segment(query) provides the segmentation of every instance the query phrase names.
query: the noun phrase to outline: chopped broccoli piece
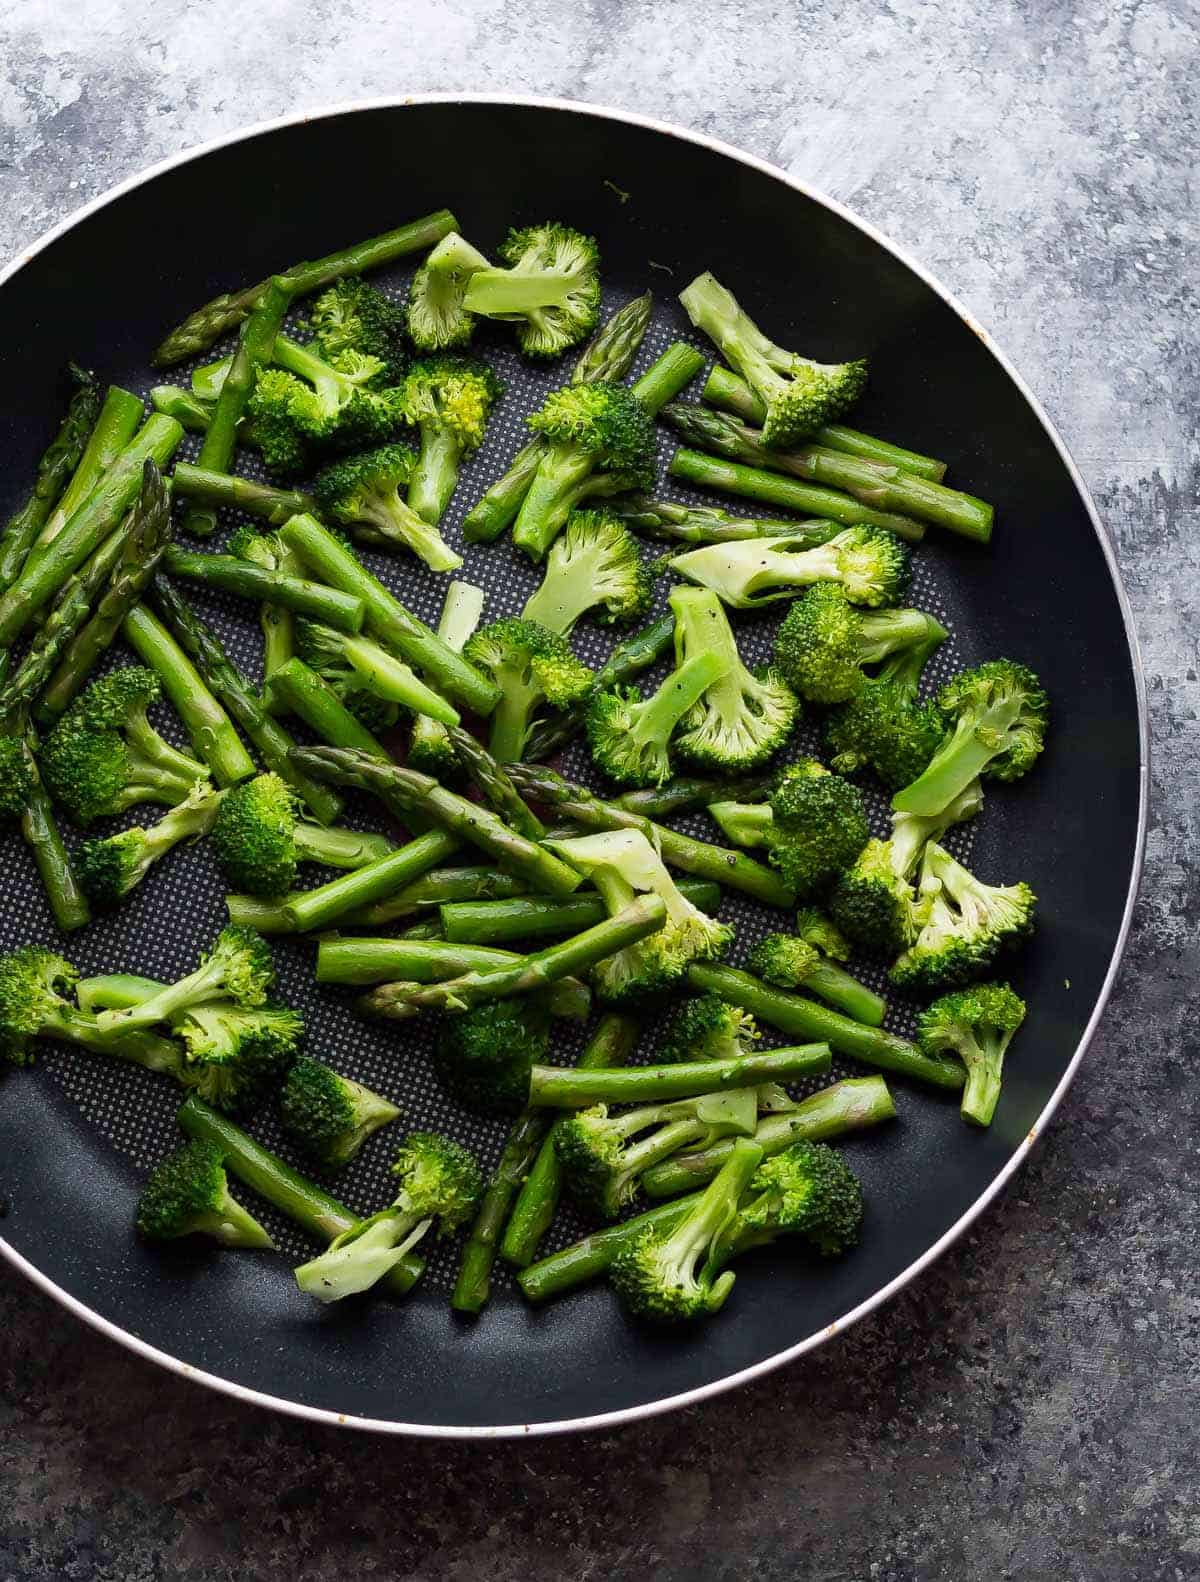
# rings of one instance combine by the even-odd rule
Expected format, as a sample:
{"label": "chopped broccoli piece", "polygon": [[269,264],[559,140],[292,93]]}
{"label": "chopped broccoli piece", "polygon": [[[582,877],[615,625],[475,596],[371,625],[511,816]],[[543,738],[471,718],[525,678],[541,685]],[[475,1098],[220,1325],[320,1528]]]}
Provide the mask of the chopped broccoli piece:
{"label": "chopped broccoli piece", "polygon": [[285,1131],[302,1150],[328,1170],[339,1169],[355,1157],[365,1141],[377,1130],[398,1118],[400,1109],[365,1086],[306,1056],[294,1061],[285,1078],[281,1096],[281,1119]]}
{"label": "chopped broccoli piece", "polygon": [[136,1224],[140,1234],[150,1240],[170,1240],[194,1234],[209,1236],[223,1246],[233,1248],[273,1248],[274,1244],[265,1229],[230,1193],[221,1149],[206,1140],[192,1139],[160,1161],[147,1178],[138,1203]]}
{"label": "chopped broccoli piece", "polygon": [[389,385],[396,383],[403,372],[402,342],[405,325],[405,313],[376,287],[357,276],[346,276],[334,283],[316,298],[311,311],[311,324],[318,349],[327,360],[349,352],[360,354],[379,360]]}
{"label": "chopped broccoli piece", "polygon": [[253,391],[247,403],[248,436],[259,450],[269,472],[280,479],[290,479],[306,471],[309,463],[309,443],[292,416],[292,401],[302,395],[306,387],[290,373],[278,368],[261,368],[257,374]]}
{"label": "chopped broccoli piece", "polygon": [[294,837],[298,803],[294,792],[279,775],[266,773],[229,790],[223,797],[212,828],[212,846],[225,878],[233,890],[255,895],[279,895],[293,887],[298,866]]}
{"label": "chopped broccoli piece", "polygon": [[592,683],[592,672],[576,659],[564,637],[531,620],[507,618],[488,624],[472,636],[463,648],[464,657],[484,671],[498,686],[502,695],[491,717],[489,747],[493,756],[501,763],[519,762],[543,703],[562,709],[581,699]]}
{"label": "chopped broccoli piece", "polygon": [[172,1031],[183,1039],[189,1061],[185,1079],[206,1102],[227,1113],[235,1114],[254,1109],[291,1066],[303,1033],[303,1016],[285,1006],[272,1003],[246,1007],[225,998],[208,1003],[195,1005],[171,1019]]}
{"label": "chopped broccoli piece", "polygon": [[488,259],[456,232],[451,232],[433,250],[416,272],[410,288],[407,309],[407,326],[410,339],[417,348],[428,353],[450,350],[468,344],[474,332],[475,315],[465,309],[464,298],[471,275],[490,267]]}
{"label": "chopped broccoli piece", "polygon": [[589,705],[586,717],[587,736],[594,761],[613,781],[634,786],[661,785],[672,773],[669,742],[680,722],[697,706],[709,687],[726,673],[728,656],[705,651],[683,661],[669,674],[653,695],[644,699],[637,686],[620,687],[597,694]]}
{"label": "chopped broccoli piece", "polygon": [[913,645],[887,658],[876,675],[867,677],[856,695],[830,712],[824,724],[824,739],[833,770],[848,775],[868,767],[891,789],[907,785],[922,773],[942,739],[945,725],[935,704],[916,701],[921,673],[930,655],[943,639],[939,631],[926,642]]}
{"label": "chopped broccoli piece", "polygon": [[0,1060],[19,1066],[31,1064],[34,1058],[33,1040],[41,1036],[67,1036],[66,1030],[80,1014],[67,997],[78,978],[78,972],[66,959],[47,949],[30,945],[0,956]]}
{"label": "chopped broccoli piece", "polygon": [[0,819],[10,822],[18,820],[28,806],[38,784],[34,764],[23,735],[0,735]]}
{"label": "chopped broccoli piece", "polygon": [[114,907],[139,885],[154,865],[182,842],[199,838],[211,828],[222,800],[222,793],[207,782],[197,782],[190,795],[151,827],[135,826],[110,837],[83,841],[75,855],[75,864],[80,883],[91,902],[102,907]]}
{"label": "chopped broccoli piece", "polygon": [[335,1239],[322,1255],[295,1269],[299,1289],[327,1304],[369,1289],[393,1269],[435,1224],[444,1236],[472,1219],[483,1191],[483,1175],[474,1157],[457,1142],[435,1133],[411,1133],[392,1167],[401,1184],[391,1207],[360,1221]]}
{"label": "chopped broccoli piece", "polygon": [[[724,1000],[713,991],[688,998],[680,1005],[668,1024],[655,1056],[657,1063],[668,1064],[699,1060],[732,1060],[753,1053],[753,1045],[761,1036],[753,1015]],[[776,1083],[765,1083],[752,1090],[759,1113],[780,1113],[797,1107],[784,1087]]]}
{"label": "chopped broccoli piece", "polygon": [[800,1140],[780,1153],[763,1160],[751,1180],[733,1222],[720,1248],[720,1258],[732,1257],[752,1247],[769,1244],[781,1235],[799,1235],[825,1257],[839,1257],[858,1243],[863,1215],[863,1197],[860,1181],[841,1156],[825,1143]]}
{"label": "chopped broccoli piece", "polygon": [[168,744],[147,720],[147,709],[161,697],[161,684],[154,672],[142,666],[125,666],[92,683],[54,726],[40,749],[39,762],[43,781],[50,794],[78,825],[86,826],[101,816],[118,814],[144,801],[174,806],[185,801],[209,772],[204,766]]}
{"label": "chopped broccoli piece", "polygon": [[1000,950],[1025,938],[1033,931],[1037,897],[1024,881],[1012,886],[990,886],[979,880],[933,840],[925,847],[920,880],[920,926],[914,942],[895,961],[889,975],[898,986],[931,992],[956,986],[984,974]]}
{"label": "chopped broccoli piece", "polygon": [[799,909],[796,915],[795,930],[797,936],[833,961],[844,963],[849,960],[851,953],[850,945],[842,933],[828,917],[816,907],[808,906]]}
{"label": "chopped broccoli piece", "polygon": [[800,701],[776,671],[769,668],[753,673],[742,662],[729,621],[716,594],[704,589],[676,586],[668,599],[675,618],[675,656],[679,665],[703,653],[717,654],[725,661],[725,672],[707,688],[699,702],[683,719],[675,745],[681,759],[697,768],[742,774],[760,768],[785,745],[800,715]]}
{"label": "chopped broccoli piece", "polygon": [[303,658],[347,703],[356,693],[367,692],[378,698],[427,714],[449,726],[459,723],[459,713],[438,693],[424,683],[411,668],[372,638],[349,634],[307,619],[299,619],[295,629],[298,648]]}
{"label": "chopped broccoli piece", "polygon": [[933,617],[914,609],[863,612],[854,608],[839,583],[820,582],[810,588],[792,604],[776,636],[774,661],[787,682],[805,698],[821,704],[841,703],[856,695],[865,683],[862,666],[876,664],[899,650],[945,637],[945,630]]}
{"label": "chopped broccoli piece", "polygon": [[275,980],[270,951],[264,939],[251,928],[230,924],[220,932],[212,948],[195,971],[136,1006],[101,1012],[96,1022],[104,1034],[115,1039],[129,1031],[180,1018],[213,1001],[231,999],[239,1005],[251,1008],[264,1005]]}
{"label": "chopped broccoli piece", "polygon": [[445,1020],[434,1052],[434,1069],[443,1087],[456,1101],[485,1114],[509,1115],[517,1113],[527,1101],[531,1066],[542,1061],[549,1046],[550,1013],[539,998],[528,997],[488,1002]]}
{"label": "chopped broccoli piece", "polygon": [[393,443],[337,461],[316,475],[312,490],[323,512],[337,522],[366,534],[371,543],[408,548],[434,571],[453,570],[462,564],[462,558],[448,544],[435,526],[418,514],[400,493],[410,485],[417,468],[417,453],[403,444]]}
{"label": "chopped broccoli piece", "polygon": [[479,361],[460,357],[437,356],[412,364],[399,393],[405,415],[420,434],[420,451],[408,485],[408,506],[419,518],[434,526],[441,520],[457,485],[460,466],[482,443],[492,408],[504,389],[491,367]]}
{"label": "chopped broccoli piece", "polygon": [[777,600],[794,598],[799,590],[820,581],[838,582],[850,603],[871,607],[894,605],[907,589],[910,578],[910,555],[903,542],[887,530],[863,525],[847,528],[814,548],[809,536],[756,538],[703,546],[671,557],[669,564],[675,572],[716,593],[729,607],[751,610]]}
{"label": "chopped broccoli piece", "polygon": [[646,617],[653,599],[655,575],[650,565],[642,560],[637,540],[617,518],[604,511],[575,511],[568,516],[566,529],[550,547],[542,583],[525,605],[523,616],[563,635],[568,635],[582,616],[595,610],[597,620],[608,624],[632,622]]}
{"label": "chopped broccoli piece", "polygon": [[763,438],[768,447],[787,448],[836,420],[859,399],[867,379],[867,363],[861,359],[838,364],[824,364],[788,351],[767,339],[728,291],[707,271],[692,281],[679,298],[692,323],[711,338],[725,359],[747,382],[765,411]]}
{"label": "chopped broccoli piece", "polygon": [[594,239],[554,221],[511,231],[497,252],[509,269],[488,266],[470,272],[463,301],[466,312],[519,323],[518,342],[527,356],[552,359],[587,338],[598,325],[600,309],[599,253]]}
{"label": "chopped broccoli piece", "polygon": [[312,348],[278,336],[273,355],[279,367],[261,370],[248,403],[254,438],[271,470],[294,471],[294,457],[306,458],[309,446],[347,449],[363,445],[378,445],[390,438],[405,420],[396,389],[382,388],[388,369],[381,359],[350,350],[326,361]]}
{"label": "chopped broccoli piece", "polygon": [[1026,1013],[1025,1002],[1005,983],[982,983],[944,995],[925,1009],[918,1018],[917,1036],[922,1049],[929,1055],[957,1054],[967,1068],[967,1079],[961,1102],[962,1118],[984,1128],[992,1122],[1000,1092],[1005,1054]]}
{"label": "chopped broccoli piece", "polygon": [[729,838],[742,845],[766,845],[769,861],[801,899],[822,891],[854,862],[869,838],[869,827],[861,793],[847,779],[831,773],[814,759],[802,759],[785,770],[768,804],[715,803],[708,810]]}
{"label": "chopped broccoli piece", "polygon": [[886,1001],[837,965],[827,960],[818,948],[801,937],[776,932],[765,937],[753,947],[747,961],[748,970],[778,987],[815,994],[855,1020],[871,1026],[880,1026],[886,1012]]}

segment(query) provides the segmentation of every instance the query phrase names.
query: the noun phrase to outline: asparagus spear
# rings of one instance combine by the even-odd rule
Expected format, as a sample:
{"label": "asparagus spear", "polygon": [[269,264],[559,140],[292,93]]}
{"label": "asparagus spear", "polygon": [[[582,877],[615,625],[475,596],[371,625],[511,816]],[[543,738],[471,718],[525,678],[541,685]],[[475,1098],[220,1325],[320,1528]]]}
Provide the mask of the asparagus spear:
{"label": "asparagus spear", "polygon": [[121,632],[143,663],[155,671],[186,730],[195,753],[210,769],[217,784],[226,788],[255,774],[255,765],[223,708],[207,687],[197,670],[161,622],[143,605],[138,605],[125,616]]}
{"label": "asparagus spear", "polygon": [[505,769],[478,740],[460,727],[453,727],[447,732],[450,745],[471,782],[480,793],[487,805],[513,829],[533,841],[540,841],[546,832],[543,824],[521,798]]}
{"label": "asparagus spear", "polygon": [[756,802],[768,799],[775,787],[777,777],[772,771],[732,780],[718,780],[699,777],[680,777],[664,783],[661,787],[640,789],[626,792],[612,799],[615,806],[648,818],[660,819],[708,807],[711,803],[724,800]]}
{"label": "asparagus spear", "polygon": [[560,751],[583,729],[588,700],[597,693],[625,684],[656,662],[671,650],[674,636],[674,615],[666,612],[616,646],[603,666],[595,673],[587,698],[577,706],[534,726],[526,743],[525,758],[531,762],[543,761]]}
{"label": "asparagus spear", "polygon": [[778,1082],[793,1082],[828,1071],[831,1063],[830,1046],[823,1041],[739,1057],[735,1059],[690,1061],[661,1066],[584,1070],[534,1064],[530,1074],[530,1104],[563,1109],[580,1109],[599,1103],[612,1104],[623,1103],[650,1104]]}
{"label": "asparagus spear", "polygon": [[[532,1262],[539,1243],[552,1224],[561,1194],[562,1171],[555,1144],[555,1135],[561,1122],[554,1121],[526,1174],[508,1219],[499,1250],[504,1261],[522,1269]],[[609,1012],[602,1015],[592,1036],[576,1064],[576,1070],[618,1069],[627,1062],[636,1044],[639,1030],[635,1019],[624,1013]]]}
{"label": "asparagus spear", "polygon": [[384,762],[390,762],[390,755],[369,730],[352,715],[329,684],[300,659],[293,657],[271,676],[272,699],[278,706],[276,712],[289,712],[301,719],[328,745],[364,753]]}
{"label": "asparagus spear", "polygon": [[319,823],[332,825],[341,809],[341,800],[324,786],[312,780],[292,758],[293,739],[269,714],[231,660],[214,632],[161,575],[154,580],[153,597],[158,610],[211,689],[256,748],[265,766],[283,777],[310,808]]}
{"label": "asparagus spear", "polygon": [[280,531],[281,540],[296,552],[314,574],[329,585],[362,598],[366,606],[368,630],[384,645],[423,673],[429,684],[482,716],[491,712],[500,695],[495,685],[399,603],[387,589],[362,564],[354,554],[312,516],[304,515],[292,518]]}
{"label": "asparagus spear", "polygon": [[[448,586],[437,629],[437,636],[459,655],[479,625],[485,598],[482,590],[464,581],[452,580]],[[407,759],[413,767],[437,774],[439,768],[448,767],[454,760],[445,726],[425,714],[418,714],[414,720]]]}
{"label": "asparagus spear", "polygon": [[38,462],[32,489],[26,502],[9,519],[0,535],[0,591],[8,588],[17,577],[35,540],[53,511],[72,474],[78,467],[101,410],[101,399],[94,375],[71,364],[68,372],[76,387],[56,435]]}
{"label": "asparagus spear", "polygon": [[[242,324],[237,348],[222,386],[197,459],[199,466],[218,473],[229,473],[234,459],[239,427],[260,368],[269,362],[291,300],[290,284],[275,276],[270,282],[251,312]],[[199,537],[211,536],[217,528],[217,510],[212,505],[193,499],[183,514],[184,530]]]}
{"label": "asparagus spear", "polygon": [[770,905],[785,908],[793,906],[795,895],[775,872],[740,852],[694,839],[594,795],[590,790],[536,764],[509,765],[510,775],[522,795],[543,804],[582,827],[594,829],[636,828],[646,835],[668,865],[697,877],[740,890]]}
{"label": "asparagus spear", "polygon": [[255,928],[260,933],[299,933],[328,928],[345,916],[394,893],[446,859],[458,849],[458,840],[439,831],[428,832],[369,864],[318,887],[271,900],[233,895],[226,897],[231,922]]}
{"label": "asparagus spear", "polygon": [[[761,1117],[753,1138],[766,1158],[781,1152],[799,1140],[826,1141],[865,1129],[895,1117],[896,1108],[884,1077],[877,1075],[842,1080],[801,1101],[794,1109]],[[714,1177],[731,1151],[725,1139],[703,1149],[677,1155],[647,1169],[640,1181],[648,1196],[656,1199],[694,1190]]]}
{"label": "asparagus spear", "polygon": [[[812,443],[848,454],[900,467],[911,474],[941,483],[946,471],[946,463],[839,424],[829,424],[817,428],[812,435]],[[736,374],[717,363],[712,369],[702,392],[702,399],[712,405],[730,412],[747,423],[761,427],[765,417],[765,409],[749,385]]]}
{"label": "asparagus spear", "polygon": [[142,491],[129,531],[124,536],[120,559],[90,617],[66,647],[45,689],[37,711],[38,724],[49,725],[65,711],[121,629],[125,617],[136,604],[155,571],[167,547],[171,531],[170,500],[160,473],[152,461],[146,460]]}
{"label": "asparagus spear", "polygon": [[402,821],[411,810],[429,818],[450,834],[481,849],[510,872],[527,879],[532,889],[559,897],[577,890],[583,876],[534,842],[508,827],[497,815],[443,787],[430,777],[397,765],[383,765],[362,754],[333,749],[319,748],[296,751],[295,761],[306,772],[332,782],[377,794]]}
{"label": "asparagus spear", "polygon": [[451,1298],[451,1307],[462,1314],[478,1314],[489,1299],[492,1268],[511,1205],[539,1152],[549,1125],[549,1115],[526,1108],[511,1127],[499,1161],[488,1183],[475,1221],[464,1245],[456,1281]]}
{"label": "asparagus spear", "polygon": [[[287,290],[292,297],[310,294],[341,278],[379,268],[411,253],[430,249],[458,226],[454,216],[444,208],[407,224],[314,261],[295,264],[286,273]],[[153,354],[152,362],[160,368],[200,355],[254,312],[271,287],[272,277],[233,293],[221,294],[193,312],[163,339]]]}
{"label": "asparagus spear", "polygon": [[[206,434],[210,425],[215,407],[215,401],[203,399],[179,386],[161,385],[152,387],[148,395],[154,411],[173,418],[188,432]],[[239,431],[239,437],[245,437],[246,422],[244,418]]]}
{"label": "asparagus spear", "polygon": [[91,919],[88,903],[74,870],[70,856],[56,821],[50,800],[42,785],[28,734],[24,732],[19,721],[12,720],[19,742],[27,788],[20,819],[22,836],[33,855],[42,885],[56,923],[63,932],[69,932],[85,925]]}
{"label": "asparagus spear", "polygon": [[685,505],[641,495],[631,495],[623,502],[618,501],[611,508],[631,529],[656,539],[687,542],[703,545],[758,538],[787,537],[803,539],[803,547],[817,547],[841,530],[838,523],[817,519],[805,521],[739,517],[716,507]]}
{"label": "asparagus spear", "polygon": [[[265,707],[273,714],[286,713],[273,689],[273,679],[277,671],[293,657],[295,645],[295,611],[281,601],[275,603],[266,598],[260,605],[259,619],[263,637],[263,678],[261,692]],[[258,534],[246,529],[235,534],[228,547],[238,560],[268,573],[301,579],[304,570],[297,556],[282,544],[276,534]]]}
{"label": "asparagus spear", "polygon": [[670,475],[693,485],[720,490],[770,505],[793,510],[805,516],[823,518],[850,526],[860,524],[884,528],[911,542],[917,542],[924,538],[924,525],[910,517],[865,505],[848,494],[763,469],[726,461],[696,450],[681,448],[675,452],[668,469]]}
{"label": "asparagus spear", "polygon": [[351,633],[362,631],[366,607],[360,598],[302,577],[289,575],[231,555],[199,553],[172,547],[167,553],[165,568],[171,574],[225,592],[282,606],[299,614]]}
{"label": "asparagus spear", "polygon": [[931,1085],[955,1091],[962,1088],[965,1074],[961,1064],[924,1055],[913,1043],[881,1028],[865,1025],[792,992],[776,989],[737,969],[699,964],[689,967],[689,982],[702,992],[714,992],[790,1037],[824,1038],[831,1047],[866,1064],[908,1076]]}
{"label": "asparagus spear", "polygon": [[0,648],[11,643],[45,605],[50,602],[66,580],[119,525],[141,488],[143,466],[148,457],[162,467],[171,457],[183,433],[174,420],[158,415],[149,418],[138,435],[126,446],[85,501],[76,510],[53,542],[38,554],[32,554],[17,579],[0,599]]}
{"label": "asparagus spear", "polygon": [[30,554],[31,560],[36,560],[48,545],[57,538],[69,519],[90,495],[105,473],[133,438],[142,422],[144,405],[139,397],[118,386],[109,386],[73,471],[57,502],[41,524]]}
{"label": "asparagus spear", "polygon": [[[441,934],[449,941],[483,945],[565,936],[601,921],[607,914],[603,899],[594,893],[577,893],[561,900],[531,895],[509,899],[444,903],[440,909]],[[710,914],[720,902],[720,888],[711,882],[685,880],[679,886],[680,893],[694,905]]]}
{"label": "asparagus spear", "polygon": [[605,1274],[620,1250],[648,1229],[663,1233],[672,1229],[699,1202],[700,1192],[695,1192],[686,1197],[662,1204],[631,1219],[593,1232],[578,1242],[522,1270],[517,1279],[523,1294],[530,1302],[539,1303],[549,1300]]}
{"label": "asparagus spear", "polygon": [[209,469],[183,461],[177,461],[172,476],[173,492],[176,497],[199,502],[207,506],[240,510],[277,528],[296,515],[317,513],[314,497],[300,490],[287,490]]}
{"label": "asparagus spear", "polygon": [[[221,1150],[226,1168],[312,1237],[327,1244],[359,1222],[360,1217],[252,1139],[242,1129],[193,1095],[184,1102],[177,1115],[179,1125],[188,1137],[210,1142]],[[411,1253],[385,1277],[384,1287],[396,1295],[405,1295],[419,1279],[425,1262]]]}
{"label": "asparagus spear", "polygon": [[558,980],[586,973],[595,963],[662,928],[666,910],[658,896],[644,896],[603,922],[547,949],[522,958],[510,966],[466,974],[439,984],[420,985],[409,982],[386,983],[358,1002],[366,1013],[394,1020],[408,1019],[424,1008],[458,1012],[491,1000],[539,991]]}
{"label": "asparagus spear", "polygon": [[992,534],[993,507],[971,495],[905,472],[901,467],[809,443],[790,450],[772,449],[763,442],[762,432],[732,416],[691,403],[672,403],[663,408],[661,415],[687,443],[737,463],[784,473],[814,483],[842,489],[863,505],[931,522],[979,542],[987,542]]}
{"label": "asparagus spear", "polygon": [[[376,927],[422,913],[430,912],[444,904],[471,901],[505,900],[525,895],[526,887],[523,880],[494,868],[478,866],[432,870],[387,899],[372,904],[346,916],[342,921],[351,927]],[[441,922],[432,920],[436,938],[441,936]]]}
{"label": "asparagus spear", "polygon": [[[648,328],[653,300],[648,292],[615,312],[580,355],[572,374],[571,383],[617,382],[626,376]],[[546,449],[546,442],[539,437],[522,446],[507,470],[465,517],[462,528],[467,542],[491,542],[514,521]]]}
{"label": "asparagus spear", "polygon": [[485,971],[509,965],[522,958],[512,951],[441,941],[365,937],[324,937],[318,945],[315,977],[317,982],[366,986],[402,979],[419,983],[441,982],[470,972]]}

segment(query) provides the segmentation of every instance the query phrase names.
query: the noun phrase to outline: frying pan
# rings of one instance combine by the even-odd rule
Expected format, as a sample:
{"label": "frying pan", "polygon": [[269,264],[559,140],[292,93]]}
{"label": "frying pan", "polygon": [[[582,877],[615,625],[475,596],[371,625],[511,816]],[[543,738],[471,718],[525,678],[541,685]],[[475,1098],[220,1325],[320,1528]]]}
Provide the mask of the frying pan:
{"label": "frying pan", "polygon": [[[255,128],[167,162],[84,208],[0,275],[0,343],[6,347],[0,506],[12,508],[57,417],[57,373],[71,357],[138,389],[152,382],[146,351],[192,306],[224,290],[446,204],[485,250],[511,225],[557,216],[598,234],[610,306],[652,286],[659,304],[640,366],[687,329],[674,295],[702,267],[725,279],[778,339],[819,357],[870,356],[873,382],[855,422],[951,463],[951,480],[996,503],[998,530],[988,550],[933,534],[919,552],[914,596],[952,626],[941,669],[1006,653],[1038,669],[1054,701],[1053,734],[1043,761],[1024,784],[993,789],[970,846],[972,866],[993,882],[1027,878],[1043,900],[1039,933],[1011,970],[1029,1004],[995,1125],[983,1135],[962,1125],[954,1104],[895,1082],[899,1122],[846,1146],[869,1201],[862,1248],[840,1263],[819,1269],[789,1254],[747,1260],[724,1313],[687,1334],[663,1336],[626,1323],[603,1288],[530,1312],[503,1279],[481,1321],[464,1324],[445,1304],[452,1255],[435,1258],[423,1288],[402,1308],[380,1301],[314,1314],[279,1258],[149,1250],[130,1231],[140,1174],[173,1143],[177,1091],[151,1077],[59,1051],[0,1083],[0,1191],[6,1259],[84,1320],[146,1357],[238,1397],[308,1417],[396,1433],[474,1437],[604,1426],[695,1402],[807,1352],[882,1302],[932,1261],[983,1209],[1021,1162],[1072,1080],[1108,996],[1126,934],[1141,862],[1146,811],[1146,709],[1133,633],[1110,546],[1076,469],[1038,405],[986,336],[936,282],[853,216],[762,163],[710,140],[626,114],[552,101],[425,96],[337,108]],[[448,1126],[494,1159],[503,1129],[452,1111],[427,1077],[427,1031],[364,1026],[335,996],[313,989],[309,949],[297,943],[278,950],[282,993],[308,1015],[309,1049],[403,1100],[409,1123]],[[152,878],[118,914],[77,934],[66,948],[84,971],[125,969],[167,978],[186,970],[222,922],[221,887],[202,846]],[[483,340],[510,387],[502,419],[465,476],[449,530],[514,451],[521,419],[562,371],[529,371],[499,334]],[[18,839],[0,842],[2,948],[56,936]],[[536,578],[507,545],[471,551],[464,573],[489,589],[489,618],[517,610]],[[384,1135],[335,1187],[363,1211],[383,1201],[390,1144]],[[436,619],[441,590],[424,569],[395,559],[374,564],[422,617]],[[198,600],[251,671],[257,662],[257,630],[245,612]],[[772,920],[736,902],[727,911],[750,941]],[[752,658],[765,654],[773,620],[742,629]],[[268,1215],[289,1252],[303,1246]],[[258,1134],[279,1142],[268,1116]]]}

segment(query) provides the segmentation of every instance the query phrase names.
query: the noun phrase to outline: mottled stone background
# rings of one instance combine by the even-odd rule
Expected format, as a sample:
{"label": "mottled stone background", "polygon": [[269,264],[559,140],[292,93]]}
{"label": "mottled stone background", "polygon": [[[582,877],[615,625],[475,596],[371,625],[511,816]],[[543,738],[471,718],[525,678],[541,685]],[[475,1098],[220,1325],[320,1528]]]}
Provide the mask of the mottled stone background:
{"label": "mottled stone background", "polygon": [[162,156],[252,120],[352,96],[425,89],[510,89],[606,102],[658,115],[741,144],[844,200],[924,260],[996,334],[1060,424],[1118,544],[1143,646],[1158,755],[1147,879],[1120,985],[1080,1081],[1010,1195],[916,1288],[813,1359],[708,1407],[603,1438],[476,1448],[386,1443],[324,1431],[238,1407],[134,1361],[19,1283],[0,1290],[0,1579],[113,1579],[522,1578],[825,1579],[829,1582],[1146,1582],[1200,1575],[1196,1143],[1192,993],[1198,962],[1195,879],[1196,537],[1197,6],[1194,1],[918,0],[827,8],[729,0],[418,0],[6,0],[0,11],[0,257],[8,256],[86,199]]}

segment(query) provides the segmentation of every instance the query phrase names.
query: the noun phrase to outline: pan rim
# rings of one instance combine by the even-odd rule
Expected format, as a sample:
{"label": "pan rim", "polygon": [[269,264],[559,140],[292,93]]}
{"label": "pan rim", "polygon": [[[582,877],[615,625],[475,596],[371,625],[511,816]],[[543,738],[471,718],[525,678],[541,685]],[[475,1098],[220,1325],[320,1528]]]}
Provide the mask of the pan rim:
{"label": "pan rim", "polygon": [[1144,867],[1149,805],[1150,738],[1146,684],[1133,616],[1111,540],[1077,466],[1059,432],[1015,366],[973,316],[933,274],[869,222],[838,201],[773,164],[710,135],[630,110],[552,96],[446,91],[345,100],[258,122],[175,153],[102,193],[67,216],[0,268],[0,289],[63,235],[127,193],[203,156],[284,128],[364,112],[417,106],[470,104],[536,108],[620,122],[696,145],[770,177],[840,217],[889,253],[932,290],[983,342],[1028,405],[1056,449],[1087,512],[1107,566],[1121,614],[1134,681],[1139,739],[1138,812],[1133,858],[1121,923],[1096,1003],[1066,1069],[1032,1127],[980,1196],[925,1252],[865,1300],[828,1325],[752,1365],[684,1392],[613,1411],[541,1422],[488,1425],[424,1424],[346,1414],[269,1394],[199,1368],[152,1345],[97,1312],[40,1271],[0,1235],[0,1256],[82,1322],[143,1359],[237,1400],[311,1422],[393,1436],[445,1440],[491,1440],[611,1429],[696,1405],[765,1376],[817,1348],[876,1310],[932,1265],[977,1220],[1022,1166],[1072,1083],[1107,1006],[1125,950]]}

